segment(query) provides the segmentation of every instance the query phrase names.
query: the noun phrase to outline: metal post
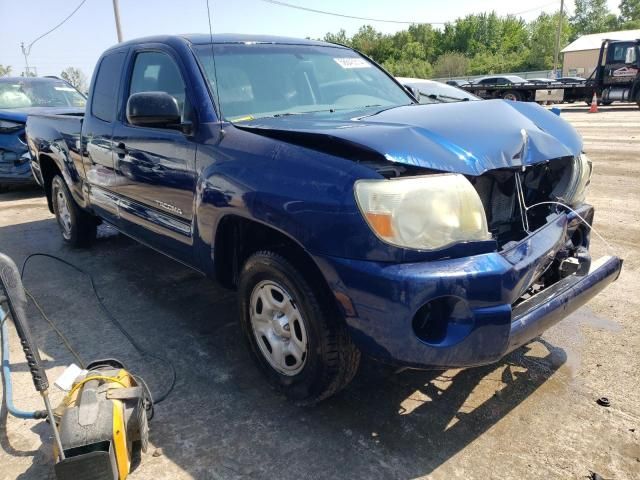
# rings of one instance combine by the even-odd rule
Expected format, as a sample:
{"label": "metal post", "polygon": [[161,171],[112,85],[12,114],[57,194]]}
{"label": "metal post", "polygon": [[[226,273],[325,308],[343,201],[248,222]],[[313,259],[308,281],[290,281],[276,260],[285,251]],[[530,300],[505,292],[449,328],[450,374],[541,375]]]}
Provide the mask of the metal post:
{"label": "metal post", "polygon": [[25,76],[29,76],[29,72],[28,55],[27,51],[24,46],[24,42],[21,42],[21,46],[22,52],[24,56],[25,60]]}
{"label": "metal post", "polygon": [[65,455],[63,446],[61,440],[57,425],[55,419],[54,413],[50,403],[47,390],[41,392],[44,401],[47,414],[50,423],[54,434],[54,439],[56,446],[58,450],[58,454],[60,461],[65,460]]}
{"label": "metal post", "polygon": [[563,16],[564,4],[564,0],[561,0],[558,25],[556,35],[556,39],[554,57],[553,71],[555,76],[557,77],[557,70],[559,62],[559,58],[560,42],[562,28]]}
{"label": "metal post", "polygon": [[120,43],[123,41],[120,20],[119,5],[118,0],[113,0],[113,7],[117,33],[118,43]]}

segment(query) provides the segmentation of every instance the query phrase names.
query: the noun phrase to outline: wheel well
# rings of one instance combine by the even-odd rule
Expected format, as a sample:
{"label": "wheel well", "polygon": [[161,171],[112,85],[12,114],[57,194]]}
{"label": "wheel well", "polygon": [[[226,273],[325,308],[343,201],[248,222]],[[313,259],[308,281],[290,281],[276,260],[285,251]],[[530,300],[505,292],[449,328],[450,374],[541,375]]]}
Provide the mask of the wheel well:
{"label": "wheel well", "polygon": [[246,260],[253,254],[262,250],[270,250],[282,255],[304,274],[314,287],[323,289],[324,293],[333,296],[319,268],[303,247],[286,235],[266,225],[234,215],[228,215],[221,220],[216,231],[214,254],[214,266],[216,279],[225,287],[235,289],[237,286],[240,272]]}
{"label": "wheel well", "polygon": [[45,191],[48,207],[52,214],[53,212],[53,208],[51,190],[51,183],[53,178],[56,174],[60,174],[60,170],[52,158],[46,155],[40,155],[39,159],[39,163],[43,181],[43,186]]}

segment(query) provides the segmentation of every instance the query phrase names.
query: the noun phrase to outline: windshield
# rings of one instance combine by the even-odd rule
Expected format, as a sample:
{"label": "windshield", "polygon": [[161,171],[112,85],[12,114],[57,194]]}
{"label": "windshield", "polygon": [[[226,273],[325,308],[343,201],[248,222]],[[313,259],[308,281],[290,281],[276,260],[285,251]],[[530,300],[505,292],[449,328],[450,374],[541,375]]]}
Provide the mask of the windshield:
{"label": "windshield", "polygon": [[[196,47],[196,51],[214,94],[219,96],[223,116],[233,122],[250,120],[255,118],[338,110],[354,110],[372,106],[388,107],[413,103],[409,95],[380,69],[354,51],[345,48],[303,45],[219,44],[214,46],[214,58],[210,45]],[[217,93],[215,87],[216,78],[219,86]]]}
{"label": "windshield", "polygon": [[84,107],[86,102],[85,97],[67,83],[62,81],[39,79],[26,79],[4,80],[0,80],[0,109],[14,109],[32,107]]}
{"label": "windshield", "polygon": [[420,104],[444,103],[465,101],[480,100],[480,98],[459,88],[438,82],[432,81],[412,81],[400,81],[405,84],[417,90],[420,94]]}

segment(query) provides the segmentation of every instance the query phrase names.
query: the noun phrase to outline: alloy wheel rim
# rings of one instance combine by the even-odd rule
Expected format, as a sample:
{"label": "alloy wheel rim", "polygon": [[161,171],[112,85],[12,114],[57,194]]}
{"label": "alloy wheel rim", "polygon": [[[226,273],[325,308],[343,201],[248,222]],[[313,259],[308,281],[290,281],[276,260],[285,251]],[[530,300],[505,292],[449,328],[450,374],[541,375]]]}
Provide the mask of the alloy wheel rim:
{"label": "alloy wheel rim", "polygon": [[260,281],[253,290],[250,299],[250,320],[253,332],[260,351],[271,367],[283,375],[292,376],[298,374],[304,367],[306,363],[308,347],[308,338],[302,315],[293,298],[284,287],[273,281]]}
{"label": "alloy wheel rim", "polygon": [[71,232],[72,225],[71,220],[71,216],[66,197],[61,190],[57,192],[56,198],[56,202],[58,214],[59,223],[62,228],[63,232],[65,236],[69,236]]}

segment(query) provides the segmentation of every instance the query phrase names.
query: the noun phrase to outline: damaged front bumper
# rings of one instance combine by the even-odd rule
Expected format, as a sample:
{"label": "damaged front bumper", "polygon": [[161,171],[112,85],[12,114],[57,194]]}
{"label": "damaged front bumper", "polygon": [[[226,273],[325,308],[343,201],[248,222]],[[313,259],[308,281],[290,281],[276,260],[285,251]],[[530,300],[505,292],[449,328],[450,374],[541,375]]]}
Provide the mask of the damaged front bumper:
{"label": "damaged front bumper", "polygon": [[[388,362],[419,368],[476,366],[495,362],[511,351],[525,344],[584,304],[619,276],[623,261],[616,257],[605,257],[533,294],[529,288],[551,264],[581,223],[574,213],[557,215],[542,227],[506,250],[463,258],[408,264],[393,264],[320,256],[315,258],[343,311],[353,339],[364,353]],[[587,205],[580,210],[582,217],[591,218],[593,209]],[[583,241],[588,246],[588,234],[585,229]]]}

